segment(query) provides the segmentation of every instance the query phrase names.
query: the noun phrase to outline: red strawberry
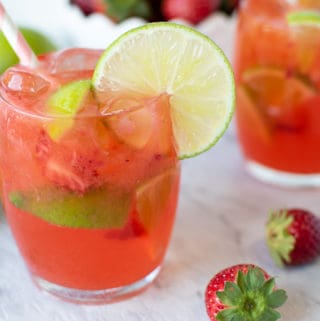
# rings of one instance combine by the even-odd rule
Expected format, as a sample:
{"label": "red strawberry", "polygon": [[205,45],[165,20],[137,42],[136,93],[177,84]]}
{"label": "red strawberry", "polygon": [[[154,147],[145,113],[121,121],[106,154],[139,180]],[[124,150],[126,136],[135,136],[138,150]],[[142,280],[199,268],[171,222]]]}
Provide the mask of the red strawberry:
{"label": "red strawberry", "polygon": [[79,6],[82,11],[85,15],[89,15],[92,13],[98,12],[103,13],[105,10],[105,5],[103,1],[104,0],[70,0],[71,3],[76,5]]}
{"label": "red strawberry", "polygon": [[82,10],[85,15],[89,15],[96,12],[103,13],[115,21],[118,22],[122,21],[129,17],[134,16],[141,17],[147,19],[151,17],[152,11],[149,2],[146,0],[71,0],[71,3],[76,4]]}
{"label": "red strawberry", "polygon": [[267,239],[267,243],[270,250],[271,254],[275,261],[279,266],[288,265],[295,265],[308,263],[316,259],[320,254],[320,219],[308,211],[300,209],[282,209],[277,211],[272,212],[266,226]]}
{"label": "red strawberry", "polygon": [[45,165],[45,176],[53,183],[58,186],[60,186],[83,195],[89,188],[99,186],[103,182],[99,182],[99,171],[101,164],[99,160],[95,160],[94,156],[81,155],[75,153],[72,159],[65,159],[57,157],[53,157],[48,160]]}
{"label": "red strawberry", "polygon": [[48,134],[43,129],[40,133],[35,150],[35,155],[42,164],[43,174],[49,181],[57,186],[62,187],[74,192],[81,194],[85,193],[90,187],[98,187],[104,183],[101,178],[100,171],[104,163],[104,156],[100,148],[93,146],[89,130],[86,136],[82,140],[80,145],[77,141],[73,141],[66,143],[62,142],[58,144],[52,141]]}
{"label": "red strawberry", "polygon": [[209,283],[206,290],[205,297],[207,313],[212,321],[273,321],[277,320],[281,317],[279,313],[273,309],[280,307],[286,301],[287,297],[285,290],[275,289],[275,280],[268,275],[263,269],[251,264],[242,264],[233,266],[225,269],[215,275]]}
{"label": "red strawberry", "polygon": [[168,20],[178,18],[184,19],[193,24],[197,24],[204,19],[219,7],[220,0],[164,0],[162,5],[162,9],[164,17]]}

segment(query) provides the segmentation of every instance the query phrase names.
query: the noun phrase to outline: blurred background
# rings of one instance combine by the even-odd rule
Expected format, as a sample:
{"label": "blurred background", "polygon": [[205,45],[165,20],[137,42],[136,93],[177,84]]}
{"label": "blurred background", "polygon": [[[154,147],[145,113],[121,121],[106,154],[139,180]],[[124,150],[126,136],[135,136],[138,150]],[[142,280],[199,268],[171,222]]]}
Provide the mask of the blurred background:
{"label": "blurred background", "polygon": [[[24,1],[18,0],[2,0],[3,4],[19,27],[26,27],[43,34],[57,49],[75,46],[79,47],[104,48],[119,35],[133,27],[138,26],[148,21],[155,21],[172,20],[186,24],[192,25],[210,36],[215,37],[215,41],[225,50],[227,55],[231,57],[231,50],[234,22],[234,15],[239,4],[239,0],[113,0],[57,0],[53,1],[33,0]],[[38,53],[44,52],[46,48],[39,48],[34,50]],[[33,39],[31,45],[37,47],[37,39]],[[3,49],[3,44],[0,48],[0,54]]]}

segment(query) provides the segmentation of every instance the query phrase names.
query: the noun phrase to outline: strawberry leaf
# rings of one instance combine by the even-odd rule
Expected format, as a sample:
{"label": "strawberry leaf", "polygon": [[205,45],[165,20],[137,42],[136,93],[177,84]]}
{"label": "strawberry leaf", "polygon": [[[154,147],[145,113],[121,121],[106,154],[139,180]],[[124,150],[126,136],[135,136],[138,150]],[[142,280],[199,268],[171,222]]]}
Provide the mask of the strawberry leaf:
{"label": "strawberry leaf", "polygon": [[270,278],[272,279],[267,280],[263,285],[261,288],[261,293],[265,296],[266,296],[271,293],[272,293],[273,289],[275,285],[275,281],[274,278]]}
{"label": "strawberry leaf", "polygon": [[280,289],[281,290],[276,290],[271,293],[267,296],[266,301],[269,307],[272,308],[277,308],[281,306],[287,299],[287,295],[285,291]]}
{"label": "strawberry leaf", "polygon": [[243,293],[247,291],[247,287],[244,274],[242,271],[239,271],[237,277],[237,284]]}
{"label": "strawberry leaf", "polygon": [[264,311],[258,319],[254,320],[255,321],[275,321],[281,318],[281,317],[280,313],[270,308],[268,308],[264,310]]}
{"label": "strawberry leaf", "polygon": [[243,319],[241,315],[238,310],[238,309],[231,308],[220,311],[217,315],[216,318],[218,321],[243,321]]}
{"label": "strawberry leaf", "polygon": [[224,291],[217,292],[217,296],[223,304],[227,305],[228,306],[233,306],[238,304],[241,298],[242,294],[242,293],[238,285],[232,282],[226,282],[225,285]]}
{"label": "strawberry leaf", "polygon": [[254,290],[261,287],[265,281],[263,273],[260,268],[252,268],[250,267],[247,274],[246,273],[246,278],[247,288],[251,290]]}
{"label": "strawberry leaf", "polygon": [[290,262],[290,254],[294,248],[295,244],[295,238],[288,231],[289,228],[293,221],[293,217],[287,215],[287,210],[281,210],[276,212],[272,212],[266,226],[267,238],[267,244],[271,255],[273,259],[278,266],[283,266],[284,262]]}

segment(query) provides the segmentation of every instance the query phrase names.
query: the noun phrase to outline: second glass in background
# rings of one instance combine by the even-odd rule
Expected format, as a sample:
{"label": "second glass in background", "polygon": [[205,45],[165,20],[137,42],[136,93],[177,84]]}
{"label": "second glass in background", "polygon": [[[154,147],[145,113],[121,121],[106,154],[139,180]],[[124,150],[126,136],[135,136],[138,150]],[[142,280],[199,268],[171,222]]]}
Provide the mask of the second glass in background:
{"label": "second glass in background", "polygon": [[320,33],[319,22],[313,21],[314,17],[320,16],[320,2],[307,0],[244,0],[240,8],[235,51],[235,62],[237,85],[237,123],[239,139],[244,153],[249,171],[256,177],[268,182],[284,185],[299,186],[320,186],[320,180]]}

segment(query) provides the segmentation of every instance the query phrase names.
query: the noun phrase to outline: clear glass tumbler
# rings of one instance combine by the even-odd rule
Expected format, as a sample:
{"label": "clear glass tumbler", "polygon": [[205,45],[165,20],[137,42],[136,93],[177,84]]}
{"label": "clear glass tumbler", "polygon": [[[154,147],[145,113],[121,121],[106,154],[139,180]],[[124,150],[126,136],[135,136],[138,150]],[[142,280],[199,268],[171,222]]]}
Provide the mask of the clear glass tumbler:
{"label": "clear glass tumbler", "polygon": [[[7,70],[0,79],[0,169],[2,177],[3,202],[7,218],[17,244],[34,281],[40,288],[66,300],[85,303],[101,303],[116,300],[138,293],[151,283],[159,273],[169,241],[174,220],[179,190],[180,165],[176,155],[169,111],[168,98],[164,95],[147,100],[140,105],[121,113],[101,115],[89,85],[94,66],[101,52],[84,49],[71,49],[40,57],[40,68],[34,71],[19,65]],[[76,115],[61,115],[61,110],[72,103],[63,95],[71,92],[78,105]],[[128,97],[119,97],[119,101],[112,101],[117,105],[128,102]]]}
{"label": "clear glass tumbler", "polygon": [[320,186],[320,1],[308,0],[243,0],[239,13],[236,38],[235,55],[235,70],[237,85],[237,100],[236,117],[239,140],[246,160],[246,165],[250,173],[261,180],[271,183],[289,186]]}

